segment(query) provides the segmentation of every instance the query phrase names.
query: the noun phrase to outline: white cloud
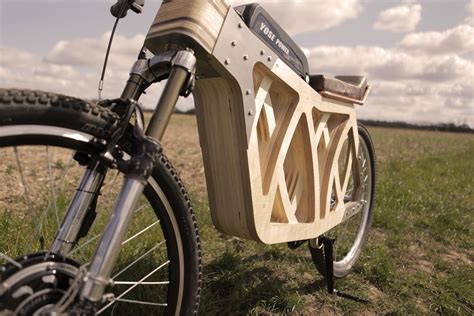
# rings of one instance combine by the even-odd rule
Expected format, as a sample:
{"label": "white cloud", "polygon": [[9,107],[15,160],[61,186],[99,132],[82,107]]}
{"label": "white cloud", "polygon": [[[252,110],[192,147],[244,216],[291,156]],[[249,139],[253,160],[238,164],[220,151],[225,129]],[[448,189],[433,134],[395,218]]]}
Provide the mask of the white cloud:
{"label": "white cloud", "polygon": [[367,104],[357,109],[360,115],[365,118],[387,120],[403,120],[410,121],[467,123],[474,127],[474,62],[462,58],[455,54],[433,55],[422,55],[398,48],[388,49],[375,46],[359,46],[355,47],[339,46],[322,46],[308,49],[309,65],[318,65],[317,73],[325,73],[334,75],[345,74],[364,75],[368,76],[369,82],[373,87],[372,94],[369,98]]}
{"label": "white cloud", "polygon": [[[312,0],[263,0],[258,1],[272,16],[289,34],[294,34],[322,30],[337,26],[347,20],[357,18],[363,9],[364,0],[333,0],[330,4],[326,1]],[[251,2],[247,0],[237,0],[235,1],[229,1],[234,6]]]}
{"label": "white cloud", "polygon": [[472,26],[474,26],[474,0],[471,0],[466,6],[467,16],[465,20],[465,22],[471,25]]}
{"label": "white cloud", "polygon": [[400,47],[416,52],[430,54],[450,54],[448,53],[460,54],[474,50],[474,27],[469,25],[461,25],[451,29],[441,32],[430,32],[412,33],[405,36],[399,44]]}
{"label": "white cloud", "polygon": [[380,13],[373,27],[377,30],[382,30],[391,32],[396,33],[404,33],[414,31],[421,19],[421,15],[422,7],[420,4],[406,4],[390,8]]}
{"label": "white cloud", "polygon": [[308,56],[310,65],[318,65],[318,71],[324,71],[335,74],[345,73],[364,74],[370,74],[372,78],[386,80],[415,79],[435,82],[451,80],[461,77],[474,70],[472,62],[459,57],[455,55],[449,55],[433,56],[429,58],[399,50],[391,49],[386,49],[375,46],[319,46],[309,50]]}
{"label": "white cloud", "polygon": [[[57,42],[45,58],[11,47],[0,47],[0,85],[7,88],[9,87],[35,89],[60,93],[86,99],[97,98],[98,94],[97,89],[102,65],[109,34],[107,33],[99,38],[81,38],[74,40]],[[107,69],[103,94],[103,98],[112,98],[119,97],[128,77],[130,68],[135,60],[144,38],[143,34],[131,37],[117,36],[114,40]],[[147,90],[147,94],[140,99],[145,108],[153,108],[156,104],[164,85],[160,83],[154,85]],[[189,108],[192,103],[192,97],[186,99],[180,98],[178,105],[183,108]]]}
{"label": "white cloud", "polygon": [[[72,65],[91,67],[101,66],[103,62],[110,35],[110,31],[97,38],[81,38],[69,41],[59,41],[46,56],[46,61],[57,64]],[[120,69],[124,68],[128,70],[136,57],[139,50],[146,36],[140,34],[129,38],[121,35],[115,35],[112,45],[109,62],[110,68]]]}

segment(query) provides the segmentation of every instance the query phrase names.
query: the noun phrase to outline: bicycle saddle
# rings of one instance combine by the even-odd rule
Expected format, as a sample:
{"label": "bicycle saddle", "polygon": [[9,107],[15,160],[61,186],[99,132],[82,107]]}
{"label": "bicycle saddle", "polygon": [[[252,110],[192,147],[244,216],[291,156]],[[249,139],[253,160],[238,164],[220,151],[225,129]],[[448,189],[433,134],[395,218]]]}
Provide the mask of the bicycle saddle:
{"label": "bicycle saddle", "polygon": [[366,77],[362,76],[339,76],[333,77],[319,74],[310,76],[310,81],[309,83],[312,88],[321,93],[329,92],[329,93],[352,99],[359,101],[363,101],[365,97],[368,86]]}

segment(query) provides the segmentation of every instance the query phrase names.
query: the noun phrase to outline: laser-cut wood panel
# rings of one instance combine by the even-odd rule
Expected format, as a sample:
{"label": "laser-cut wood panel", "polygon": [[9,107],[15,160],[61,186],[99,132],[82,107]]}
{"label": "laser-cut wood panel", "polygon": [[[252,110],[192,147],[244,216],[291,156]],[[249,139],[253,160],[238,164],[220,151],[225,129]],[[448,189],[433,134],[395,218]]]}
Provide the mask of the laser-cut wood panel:
{"label": "laser-cut wood panel", "polygon": [[[267,243],[274,243],[315,238],[333,227],[355,212],[359,206],[345,199],[350,184],[356,192],[361,181],[358,177],[358,137],[356,117],[353,103],[326,98],[317,93],[245,26],[236,12],[229,10],[224,20],[221,14],[216,14],[213,30],[220,30],[214,40],[199,42],[210,54],[206,57],[207,67],[213,71],[213,75],[204,75],[198,80],[194,93],[200,141],[202,149],[212,218],[216,227],[224,233]],[[183,34],[178,23],[168,30],[155,27],[156,37],[149,36],[147,40],[153,47],[167,32]],[[177,8],[183,5],[183,0],[175,0],[176,7],[168,7],[167,20],[182,20],[182,13]],[[203,0],[197,0],[203,9],[212,10]],[[194,37],[199,29],[192,27]],[[188,24],[183,22],[182,26],[189,29]]]}

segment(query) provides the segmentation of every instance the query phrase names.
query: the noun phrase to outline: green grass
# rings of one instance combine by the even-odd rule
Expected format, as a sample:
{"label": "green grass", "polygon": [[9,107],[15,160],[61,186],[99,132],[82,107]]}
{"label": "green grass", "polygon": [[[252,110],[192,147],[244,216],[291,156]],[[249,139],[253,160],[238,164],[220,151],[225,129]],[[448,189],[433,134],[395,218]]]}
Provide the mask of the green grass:
{"label": "green grass", "polygon": [[[200,228],[204,265],[202,298],[200,310],[201,315],[257,315],[300,314],[304,315],[333,314],[364,314],[417,315],[432,314],[455,315],[474,315],[474,246],[474,185],[474,135],[376,128],[370,129],[378,156],[378,184],[373,224],[369,239],[352,274],[336,282],[336,289],[369,300],[367,305],[329,295],[325,291],[325,281],[317,274],[306,245],[294,250],[289,250],[285,244],[269,246],[221,234],[213,227],[206,195],[202,165],[194,117],[180,116],[172,119],[169,133],[164,142],[166,153],[179,169],[191,195]],[[14,214],[4,214],[0,219],[0,232],[11,232],[11,238],[22,239],[22,235],[14,234]],[[3,172],[8,175],[14,172],[15,164],[4,166]],[[64,169],[64,162],[59,159],[54,168]],[[133,248],[129,248],[129,257],[133,258]],[[61,206],[68,202],[61,200]],[[21,193],[11,198],[21,197]]]}
{"label": "green grass", "polygon": [[291,251],[284,245],[267,246],[248,241],[222,235],[212,227],[205,195],[201,192],[193,192],[195,207],[200,225],[204,252],[204,285],[201,315],[254,314],[352,314],[375,313],[400,315],[411,314],[452,314],[472,315],[474,311],[474,275],[473,262],[474,196],[473,187],[474,163],[474,136],[470,135],[375,128],[370,130],[373,135],[376,149],[380,153],[378,163],[378,186],[374,219],[370,238],[353,273],[337,281],[336,285],[339,290],[370,300],[367,305],[346,300],[326,294],[324,281],[316,272],[306,247]]}

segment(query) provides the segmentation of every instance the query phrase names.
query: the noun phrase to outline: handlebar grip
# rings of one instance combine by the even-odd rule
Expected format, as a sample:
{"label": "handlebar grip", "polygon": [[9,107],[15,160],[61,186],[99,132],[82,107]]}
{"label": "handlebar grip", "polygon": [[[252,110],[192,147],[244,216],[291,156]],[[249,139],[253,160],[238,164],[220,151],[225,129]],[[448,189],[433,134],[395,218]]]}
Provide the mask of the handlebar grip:
{"label": "handlebar grip", "polygon": [[117,3],[111,6],[110,11],[113,16],[117,18],[122,18],[126,16],[129,9],[133,11],[138,14],[142,13],[144,5],[144,0],[118,0]]}
{"label": "handlebar grip", "polygon": [[127,14],[128,9],[128,5],[127,0],[117,0],[119,1],[115,4],[111,6],[110,11],[113,16],[117,18],[122,18],[126,16]]}

